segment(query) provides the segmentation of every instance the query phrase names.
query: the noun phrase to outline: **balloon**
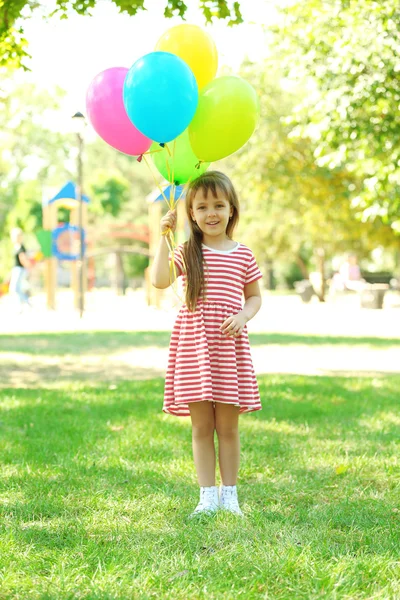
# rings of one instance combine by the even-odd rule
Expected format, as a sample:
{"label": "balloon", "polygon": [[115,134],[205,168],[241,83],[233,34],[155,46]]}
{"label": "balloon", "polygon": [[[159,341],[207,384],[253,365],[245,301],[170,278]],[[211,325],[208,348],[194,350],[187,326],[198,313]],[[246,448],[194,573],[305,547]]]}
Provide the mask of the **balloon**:
{"label": "balloon", "polygon": [[186,62],[191,69],[195,77],[200,91],[209,81],[215,78],[218,65],[218,56],[216,46],[210,35],[196,25],[180,24],[166,31],[157,43],[156,50],[169,52],[178,56]]}
{"label": "balloon", "polygon": [[233,153],[246,143],[253,133],[257,123],[259,108],[257,95],[253,87],[247,82],[239,77],[231,76],[223,76],[210,82],[200,93],[197,111],[189,127],[190,142],[194,153],[203,161],[213,161],[221,159]]}
{"label": "balloon", "polygon": [[188,132],[186,129],[182,134],[173,141],[168,144],[168,148],[161,149],[158,143],[153,143],[150,150],[155,151],[152,155],[153,163],[162,176],[171,183],[179,185],[197,177],[203,173],[208,169],[210,163],[201,163],[197,169],[196,167],[200,161],[195,155],[190,145]]}
{"label": "balloon", "polygon": [[186,63],[180,58],[172,54],[164,52],[152,52],[142,57],[133,64],[126,77],[123,92],[124,104],[128,115],[133,124],[145,135],[155,141],[162,143],[172,141],[185,130],[193,118],[198,102],[198,91],[195,77]]}
{"label": "balloon", "polygon": [[153,141],[144,136],[130,121],[125,110],[122,97],[123,85],[128,69],[121,67],[114,67],[101,72],[92,80],[87,91],[86,100],[87,115],[93,127],[100,137],[112,147],[128,155],[139,155],[147,151]]}

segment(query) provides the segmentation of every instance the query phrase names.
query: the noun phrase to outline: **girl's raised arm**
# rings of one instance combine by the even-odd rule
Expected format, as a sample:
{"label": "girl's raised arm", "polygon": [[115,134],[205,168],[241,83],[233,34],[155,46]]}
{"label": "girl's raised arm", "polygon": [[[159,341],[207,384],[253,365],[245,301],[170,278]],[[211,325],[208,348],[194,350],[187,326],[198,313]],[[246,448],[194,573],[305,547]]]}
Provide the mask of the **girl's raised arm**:
{"label": "girl's raised arm", "polygon": [[[159,289],[164,289],[169,287],[173,282],[174,276],[170,274],[169,259],[169,249],[164,235],[161,236],[155,256],[151,274],[151,281],[153,286]],[[170,211],[161,219],[160,225],[162,235],[166,230],[171,229],[174,233],[176,226],[176,210]]]}

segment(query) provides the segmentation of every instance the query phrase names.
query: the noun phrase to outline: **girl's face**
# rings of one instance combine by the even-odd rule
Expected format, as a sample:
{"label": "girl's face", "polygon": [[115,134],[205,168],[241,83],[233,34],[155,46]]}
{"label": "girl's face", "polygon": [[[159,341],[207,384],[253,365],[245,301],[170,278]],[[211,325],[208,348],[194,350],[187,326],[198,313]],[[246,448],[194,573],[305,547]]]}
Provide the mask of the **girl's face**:
{"label": "girl's face", "polygon": [[200,188],[195,194],[190,211],[192,219],[197,222],[197,224],[205,236],[212,238],[225,238],[229,218],[233,215],[233,208],[222,191],[216,188],[217,198],[212,193],[210,189],[205,197],[204,190]]}

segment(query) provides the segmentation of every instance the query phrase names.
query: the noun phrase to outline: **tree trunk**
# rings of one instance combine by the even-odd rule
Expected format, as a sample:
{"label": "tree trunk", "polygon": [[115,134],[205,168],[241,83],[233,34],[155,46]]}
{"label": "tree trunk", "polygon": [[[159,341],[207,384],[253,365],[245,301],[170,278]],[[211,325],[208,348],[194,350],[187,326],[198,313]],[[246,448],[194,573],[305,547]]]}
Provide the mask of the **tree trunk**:
{"label": "tree trunk", "polygon": [[321,247],[316,250],[318,261],[318,271],[320,275],[321,287],[319,293],[316,292],[320,302],[325,302],[326,287],[325,276],[325,250]]}
{"label": "tree trunk", "polygon": [[266,276],[265,279],[265,287],[267,290],[271,290],[275,289],[273,273],[273,262],[270,260],[266,260],[265,265]]}
{"label": "tree trunk", "polygon": [[400,249],[397,249],[395,253],[395,277],[400,280]]}
{"label": "tree trunk", "polygon": [[125,295],[126,291],[126,280],[123,259],[121,252],[116,252],[116,265],[117,295]]}
{"label": "tree trunk", "polygon": [[295,261],[296,263],[299,267],[304,278],[305,279],[309,279],[309,274],[308,269],[304,261],[301,256],[297,254],[295,257]]}

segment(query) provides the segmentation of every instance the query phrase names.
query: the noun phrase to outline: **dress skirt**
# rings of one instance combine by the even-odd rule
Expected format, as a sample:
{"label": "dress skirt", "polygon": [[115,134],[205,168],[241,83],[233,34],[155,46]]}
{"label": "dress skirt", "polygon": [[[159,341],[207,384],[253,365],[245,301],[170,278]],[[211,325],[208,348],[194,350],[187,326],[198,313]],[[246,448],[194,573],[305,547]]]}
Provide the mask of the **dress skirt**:
{"label": "dress skirt", "polygon": [[208,401],[237,405],[240,413],[261,410],[260,394],[253,366],[247,330],[246,326],[239,337],[226,336],[221,333],[220,328],[225,319],[239,312],[243,307],[231,304],[207,302],[199,302],[195,312],[189,312],[185,305],[181,308],[172,331],[165,388],[163,411],[178,416],[190,416],[188,404],[192,402]]}

